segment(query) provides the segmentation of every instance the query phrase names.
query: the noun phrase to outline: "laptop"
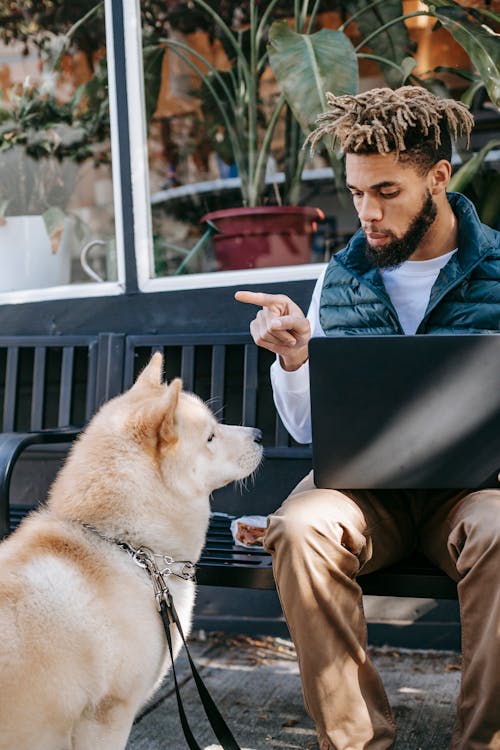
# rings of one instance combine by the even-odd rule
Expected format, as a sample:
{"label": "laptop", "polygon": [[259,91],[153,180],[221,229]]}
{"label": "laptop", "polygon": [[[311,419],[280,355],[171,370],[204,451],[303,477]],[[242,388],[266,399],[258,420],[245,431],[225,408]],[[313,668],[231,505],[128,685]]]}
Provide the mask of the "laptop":
{"label": "laptop", "polygon": [[467,488],[500,487],[497,476],[500,469],[500,334],[468,335],[364,336],[312,338],[309,345],[314,478],[318,487],[342,489]]}

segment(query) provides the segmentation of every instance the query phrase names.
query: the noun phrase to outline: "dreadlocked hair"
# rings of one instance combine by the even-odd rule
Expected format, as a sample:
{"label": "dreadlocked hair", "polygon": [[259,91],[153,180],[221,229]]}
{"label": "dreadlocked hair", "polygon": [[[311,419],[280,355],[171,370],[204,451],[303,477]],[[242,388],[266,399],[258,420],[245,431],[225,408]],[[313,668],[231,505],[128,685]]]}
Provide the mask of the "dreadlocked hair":
{"label": "dreadlocked hair", "polygon": [[330,109],[317,117],[318,126],[306,139],[312,154],[321,139],[331,137],[333,147],[338,147],[345,153],[369,154],[376,153],[382,154],[394,152],[399,161],[410,161],[424,172],[441,159],[451,160],[451,135],[456,142],[460,135],[466,135],[468,146],[474,120],[467,107],[460,102],[450,99],[440,99],[422,87],[406,86],[394,90],[387,88],[376,88],[355,96],[349,95],[336,96],[329,92],[325,95]]}

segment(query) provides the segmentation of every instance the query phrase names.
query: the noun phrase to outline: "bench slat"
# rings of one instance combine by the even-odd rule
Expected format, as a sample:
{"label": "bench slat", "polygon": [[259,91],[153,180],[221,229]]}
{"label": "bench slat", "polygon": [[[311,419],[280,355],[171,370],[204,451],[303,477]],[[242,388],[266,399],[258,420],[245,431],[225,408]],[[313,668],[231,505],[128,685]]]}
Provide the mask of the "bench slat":
{"label": "bench slat", "polygon": [[188,391],[193,391],[194,387],[195,352],[195,347],[190,345],[182,347],[181,364],[181,376],[184,389]]}
{"label": "bench slat", "polygon": [[[275,589],[272,567],[271,556],[260,547],[245,548],[234,544],[230,528],[234,516],[217,513],[212,516],[204,549],[197,567],[197,579],[199,584],[217,586],[247,587],[259,589]],[[401,561],[397,564],[376,572],[359,576],[358,581],[364,593],[391,596],[410,596],[428,598],[455,599],[457,595],[456,584],[441,571],[434,567],[422,557],[413,557]]]}
{"label": "bench slat", "polygon": [[38,430],[42,428],[43,424],[44,397],[45,391],[45,377],[46,359],[47,349],[38,345],[35,349],[33,368],[33,382],[30,423],[31,430]]}
{"label": "bench slat", "polygon": [[17,397],[17,387],[19,356],[19,347],[15,346],[9,346],[7,350],[6,375],[5,380],[5,390],[3,410],[3,432],[12,432],[15,428],[15,424]]}
{"label": "bench slat", "polygon": [[212,349],[211,371],[210,394],[210,406],[219,419],[223,420],[225,376],[226,350],[225,345],[214,345]]}
{"label": "bench slat", "polygon": [[69,426],[71,419],[71,409],[74,357],[75,352],[74,347],[64,347],[62,353],[59,399],[58,424],[64,427]]}
{"label": "bench slat", "polygon": [[258,349],[253,345],[245,345],[244,352],[244,380],[243,387],[242,424],[248,426],[256,426],[257,399],[258,373],[257,369],[258,363]]}

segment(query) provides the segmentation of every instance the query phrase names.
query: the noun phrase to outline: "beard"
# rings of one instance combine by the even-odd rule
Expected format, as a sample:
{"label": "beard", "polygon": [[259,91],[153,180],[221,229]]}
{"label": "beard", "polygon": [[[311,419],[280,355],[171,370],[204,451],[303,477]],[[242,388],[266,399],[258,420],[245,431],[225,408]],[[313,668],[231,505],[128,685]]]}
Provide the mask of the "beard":
{"label": "beard", "polygon": [[398,237],[391,232],[387,232],[391,239],[384,245],[373,249],[365,239],[365,254],[375,268],[396,268],[411,257],[437,216],[437,207],[428,189],[421,209],[411,222],[403,237]]}

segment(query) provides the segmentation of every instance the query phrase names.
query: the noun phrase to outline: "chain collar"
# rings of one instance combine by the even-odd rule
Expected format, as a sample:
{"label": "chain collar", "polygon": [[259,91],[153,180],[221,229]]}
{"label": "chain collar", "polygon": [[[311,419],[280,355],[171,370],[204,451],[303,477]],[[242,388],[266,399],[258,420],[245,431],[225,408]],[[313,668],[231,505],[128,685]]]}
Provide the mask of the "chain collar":
{"label": "chain collar", "polygon": [[103,540],[121,547],[131,556],[136,565],[146,570],[152,582],[158,609],[160,609],[160,602],[169,591],[165,578],[172,575],[185,580],[195,580],[196,568],[194,562],[183,560],[176,560],[170,556],[156,553],[144,546],[136,548],[127,542],[107,536],[91,525],[81,522],[82,526],[96,535]]}

